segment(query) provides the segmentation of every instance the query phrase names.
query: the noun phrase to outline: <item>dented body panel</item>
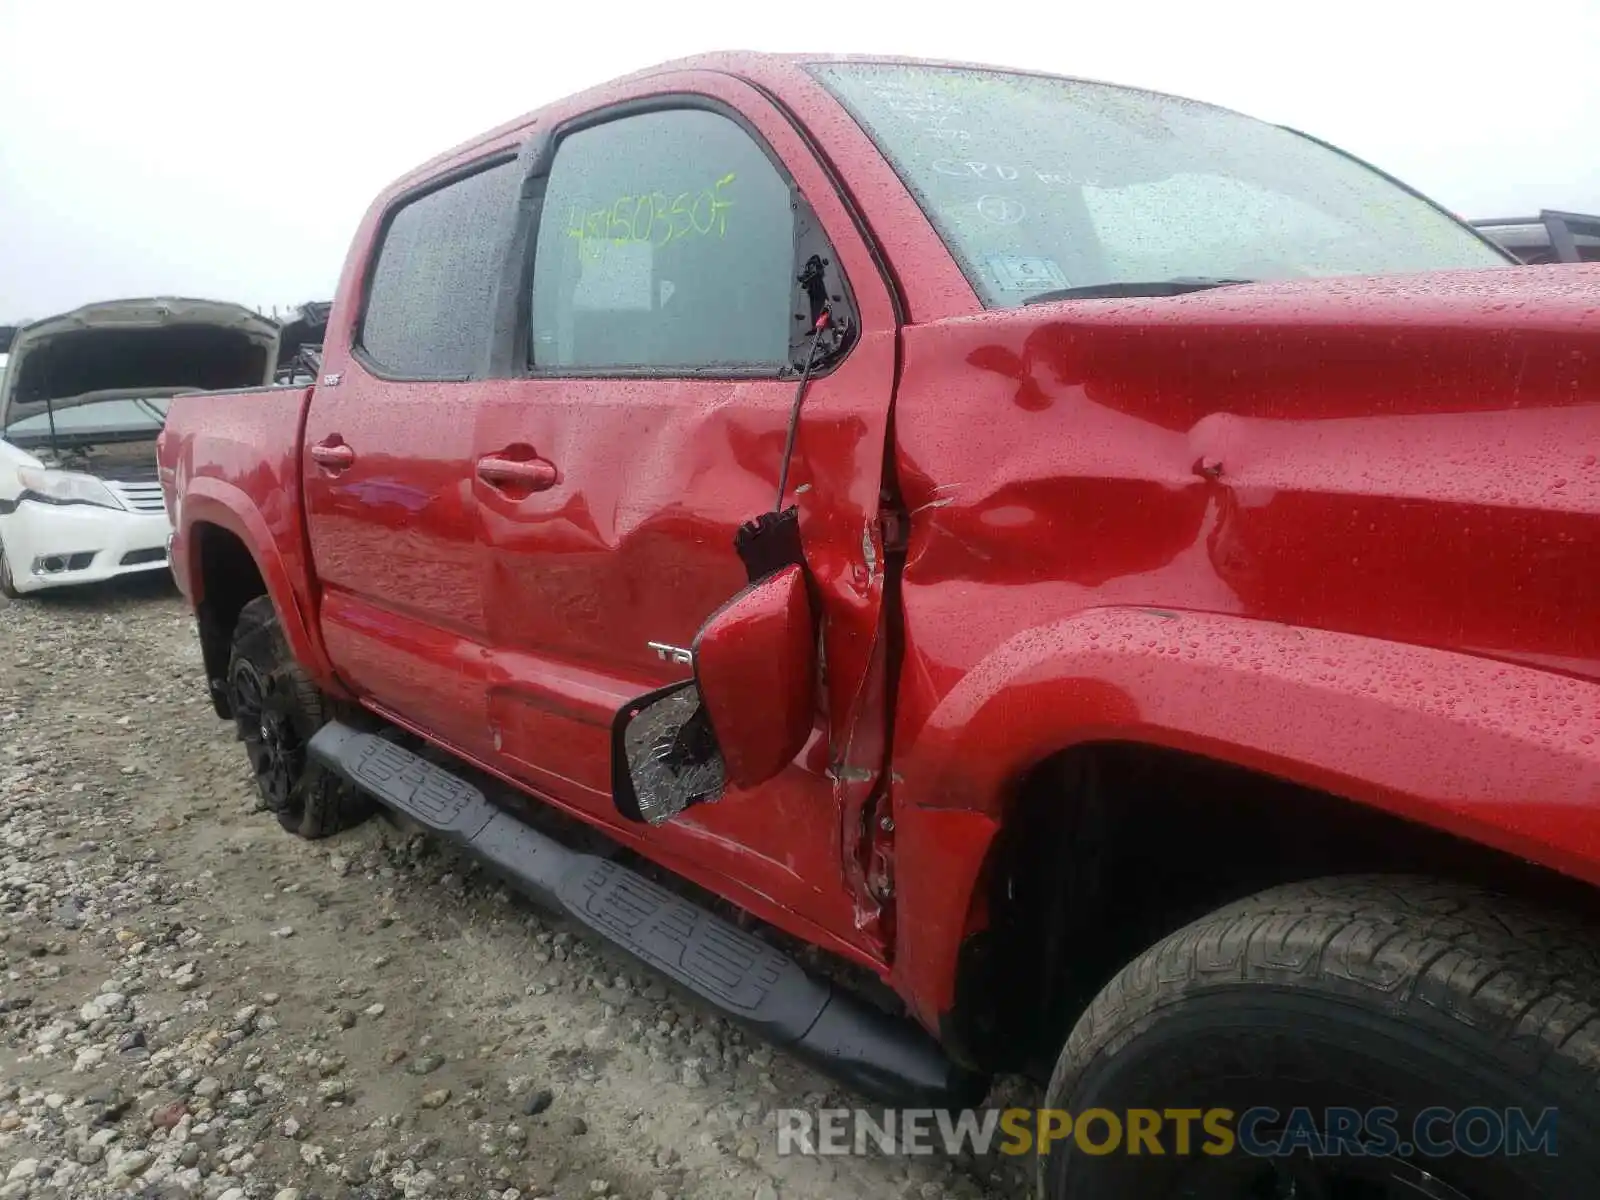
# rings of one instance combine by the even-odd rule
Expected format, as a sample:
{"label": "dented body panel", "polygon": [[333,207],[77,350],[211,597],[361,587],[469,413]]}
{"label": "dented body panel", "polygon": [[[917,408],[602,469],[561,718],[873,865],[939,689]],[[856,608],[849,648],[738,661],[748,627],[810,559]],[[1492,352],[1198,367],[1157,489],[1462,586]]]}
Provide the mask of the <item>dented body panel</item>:
{"label": "dented body panel", "polygon": [[[902,589],[907,652],[896,711],[897,822],[903,839],[997,829],[1017,781],[1040,760],[1073,744],[1124,739],[1190,750],[1363,801],[1600,882],[1600,591],[1600,310],[1600,271],[1519,271],[1243,287],[1162,300],[1069,302],[906,331],[906,367],[896,409],[898,469],[912,521]],[[902,904],[944,914],[906,929],[897,972],[948,979],[967,913],[943,881],[902,868]],[[947,869],[975,878],[985,847],[969,840]],[[982,815],[982,824],[947,821],[949,809]]]}
{"label": "dented body panel", "polygon": [[[223,529],[249,549],[301,661],[330,693],[348,697],[774,923],[885,976],[930,1029],[954,1004],[959,948],[987,919],[983,877],[1021,781],[1042,761],[1070,747],[1109,740],[1172,747],[1312,786],[1600,884],[1600,267],[1529,268],[1244,286],[1156,299],[1070,300],[988,314],[913,199],[856,123],[793,61],[716,55],[633,76],[487,134],[403,179],[375,202],[356,238],[334,303],[318,386],[176,401],[161,451],[179,517],[175,569],[193,601],[206,599],[205,528]],[[822,676],[812,737],[776,779],[649,830],[621,819],[611,803],[607,728],[629,699],[685,674],[650,645],[680,646],[744,584],[732,532],[773,503],[793,380],[495,377],[425,383],[382,378],[353,349],[373,244],[396,196],[486,155],[525,151],[571,116],[663,95],[704,96],[738,113],[785,163],[842,261],[861,326],[853,350],[809,386],[789,482],[822,619]],[[485,458],[520,465],[530,491],[474,470]]]}

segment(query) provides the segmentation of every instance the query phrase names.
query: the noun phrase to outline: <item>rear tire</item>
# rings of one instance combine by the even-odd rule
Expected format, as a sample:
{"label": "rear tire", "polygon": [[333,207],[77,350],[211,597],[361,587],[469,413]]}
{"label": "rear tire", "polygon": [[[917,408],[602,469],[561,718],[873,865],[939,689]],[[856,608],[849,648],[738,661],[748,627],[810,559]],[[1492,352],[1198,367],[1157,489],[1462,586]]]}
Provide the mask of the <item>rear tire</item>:
{"label": "rear tire", "polygon": [[228,693],[239,739],[244,743],[260,798],[288,832],[307,839],[321,838],[357,824],[371,809],[360,793],[307,757],[306,744],[327,719],[323,695],[291,656],[270,597],[262,596],[244,604],[234,630],[227,676]]}
{"label": "rear tire", "polygon": [[[1126,1141],[1113,1153],[1091,1154],[1065,1139],[1039,1158],[1040,1193],[1049,1200],[1266,1200],[1285,1197],[1437,1197],[1443,1200],[1515,1200],[1593,1196],[1600,1163],[1600,942],[1589,927],[1475,889],[1417,878],[1351,876],[1279,887],[1222,909],[1167,937],[1120,971],[1073,1028],[1050,1081],[1045,1104],[1077,1116],[1095,1107],[1126,1116],[1128,1109],[1232,1109],[1240,1145],[1229,1154],[1200,1152],[1208,1139],[1196,1120],[1189,1155],[1175,1153],[1176,1130],[1168,1124],[1158,1134],[1166,1155],[1129,1155]],[[1413,1144],[1418,1113],[1435,1106],[1494,1110],[1523,1109],[1530,1124],[1554,1107],[1556,1153],[1423,1155]],[[1342,1141],[1343,1153],[1315,1158],[1302,1147],[1280,1157],[1244,1154],[1244,1112],[1258,1106],[1288,1116],[1304,1107],[1316,1138],[1330,1133],[1330,1108],[1394,1108],[1397,1138],[1386,1155]],[[1257,1121],[1257,1147],[1282,1137],[1283,1121]],[[1096,1118],[1091,1125],[1090,1148],[1104,1145],[1108,1128]],[[1422,1126],[1437,1143],[1453,1128],[1436,1122]],[[1485,1146],[1481,1124],[1468,1128],[1468,1145]]]}

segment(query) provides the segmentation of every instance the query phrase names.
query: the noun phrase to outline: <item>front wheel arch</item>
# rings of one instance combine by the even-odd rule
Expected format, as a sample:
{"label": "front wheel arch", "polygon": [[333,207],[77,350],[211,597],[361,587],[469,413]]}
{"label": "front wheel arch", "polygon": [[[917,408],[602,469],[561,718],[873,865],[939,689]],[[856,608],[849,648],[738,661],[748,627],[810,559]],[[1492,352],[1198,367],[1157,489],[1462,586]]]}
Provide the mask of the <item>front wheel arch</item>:
{"label": "front wheel arch", "polygon": [[1600,683],[1458,652],[1212,613],[1104,607],[1016,634],[958,680],[920,727],[895,750],[904,795],[920,808],[973,810],[1000,817],[1029,771],[1061,751],[1094,742],[1148,743],[1270,774],[1493,846],[1600,885],[1600,807]]}
{"label": "front wheel arch", "polygon": [[[951,1000],[937,1011],[942,1036],[962,1059],[998,1071],[1020,1071],[1044,1079],[1067,1031],[1099,989],[1145,947],[1220,906],[1268,888],[1332,875],[1428,873],[1461,885],[1485,888],[1600,926],[1600,893],[1590,885],[1524,860],[1358,802],[1218,760],[1142,743],[1085,744],[1051,757],[1021,782],[1002,822],[991,824],[968,814],[910,812],[896,829],[915,842],[981,847],[970,881],[947,862],[939,873],[945,890],[966,897],[953,947]],[[921,893],[905,873],[901,893],[926,909]]]}
{"label": "front wheel arch", "polygon": [[[924,720],[898,730],[895,747],[896,903],[895,981],[925,1025],[943,1029],[972,1005],[960,991],[974,937],[987,925],[997,845],[1007,833],[1040,842],[1042,831],[1017,819],[1016,804],[1041,771],[1069,756],[1116,744],[1225,766],[1249,778],[1286,781],[1294,791],[1388,818],[1390,828],[1425,829],[1453,845],[1471,844],[1497,860],[1534,863],[1541,870],[1600,886],[1600,882],[1600,684],[1467,654],[1204,612],[1102,607],[1018,632],[984,656],[939,697]],[[1354,869],[1381,869],[1384,864],[1355,862]],[[1542,727],[1529,714],[1552,715]]]}

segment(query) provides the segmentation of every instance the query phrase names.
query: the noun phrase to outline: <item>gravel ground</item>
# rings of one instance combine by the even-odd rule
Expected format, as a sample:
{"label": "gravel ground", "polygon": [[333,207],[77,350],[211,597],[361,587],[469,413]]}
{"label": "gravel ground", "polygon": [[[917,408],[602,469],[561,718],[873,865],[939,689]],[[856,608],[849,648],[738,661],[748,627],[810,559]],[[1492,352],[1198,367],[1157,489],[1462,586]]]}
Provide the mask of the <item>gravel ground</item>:
{"label": "gravel ground", "polygon": [[379,820],[320,844],[294,840],[256,806],[242,751],[206,703],[193,621],[166,578],[0,604],[0,1199],[126,1195],[224,1200],[309,1200],[313,1197],[596,1197],[791,1200],[828,1197],[1023,1197],[1026,1164],[883,1157],[815,1158],[776,1155],[775,1108],[861,1103],[781,1053],[755,1041],[564,921],[536,911],[436,843]]}

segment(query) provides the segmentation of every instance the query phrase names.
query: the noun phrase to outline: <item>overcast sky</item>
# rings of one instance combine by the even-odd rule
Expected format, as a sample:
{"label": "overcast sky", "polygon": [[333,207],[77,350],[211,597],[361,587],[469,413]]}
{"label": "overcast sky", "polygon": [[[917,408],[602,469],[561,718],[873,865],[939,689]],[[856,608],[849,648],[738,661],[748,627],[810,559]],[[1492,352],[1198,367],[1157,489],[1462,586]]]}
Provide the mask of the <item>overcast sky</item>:
{"label": "overcast sky", "polygon": [[456,0],[376,5],[278,0],[178,3],[167,0],[0,0],[0,321],[46,315],[90,300],[168,292],[280,305],[330,296],[353,228],[374,192],[422,159],[542,103],[641,66],[707,49],[830,50],[953,57],[1108,79],[1206,99],[1312,132],[1369,159],[1467,217],[1530,213],[1544,207],[1600,212],[1600,0],[1556,0],[1473,13],[1470,5],[1394,0],[1066,3],[1061,0],[852,0],[820,4],[771,0],[537,0],[516,4]]}

